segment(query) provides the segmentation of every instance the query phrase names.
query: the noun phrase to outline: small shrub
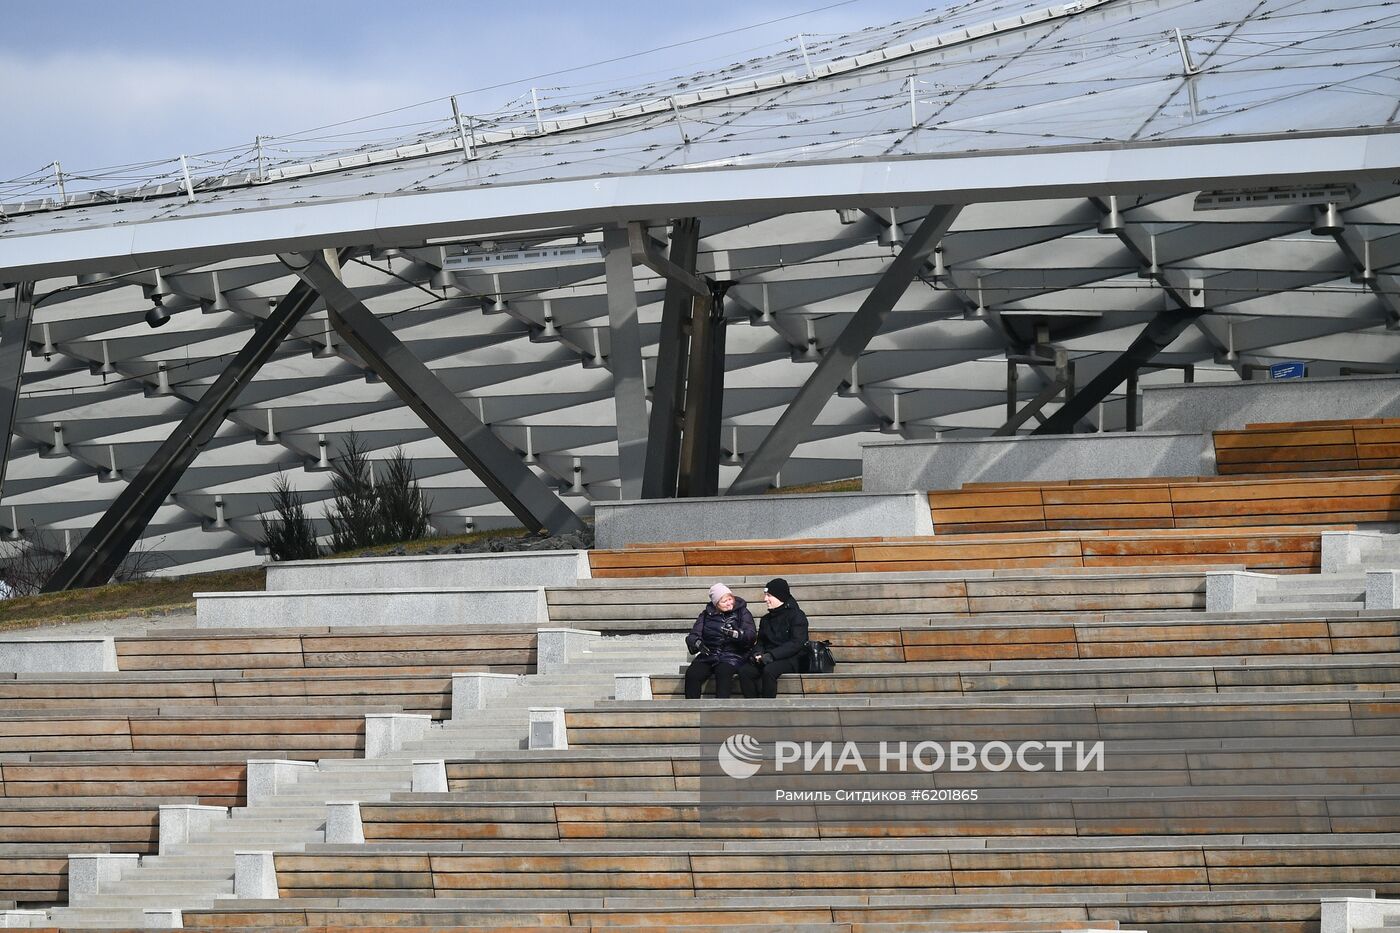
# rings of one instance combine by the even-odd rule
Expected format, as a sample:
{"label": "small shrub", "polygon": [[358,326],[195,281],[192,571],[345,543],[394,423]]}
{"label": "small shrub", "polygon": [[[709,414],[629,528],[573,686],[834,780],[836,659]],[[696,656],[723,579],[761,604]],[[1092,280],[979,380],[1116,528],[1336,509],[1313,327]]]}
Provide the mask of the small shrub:
{"label": "small shrub", "polygon": [[306,517],[301,494],[294,489],[285,475],[280,472],[273,486],[273,506],[278,517],[273,518],[263,515],[260,519],[264,543],[274,561],[302,560],[319,556],[320,551],[312,522]]}
{"label": "small shrub", "polygon": [[387,541],[367,448],[352,430],[341,443],[341,454],[333,463],[334,474],[332,484],[335,494],[333,509],[327,516],[332,532],[331,548],[336,552],[378,545]]}
{"label": "small shrub", "polygon": [[378,494],[381,527],[385,536],[381,543],[389,543],[418,540],[428,535],[431,504],[417,482],[412,462],[399,447],[386,462],[376,487]]}

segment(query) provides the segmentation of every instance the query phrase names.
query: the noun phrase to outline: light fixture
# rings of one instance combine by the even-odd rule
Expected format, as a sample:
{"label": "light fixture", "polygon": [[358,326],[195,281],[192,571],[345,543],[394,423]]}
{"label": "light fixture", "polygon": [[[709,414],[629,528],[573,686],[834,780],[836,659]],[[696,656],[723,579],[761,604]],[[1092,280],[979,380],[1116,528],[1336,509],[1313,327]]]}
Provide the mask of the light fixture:
{"label": "light fixture", "polygon": [[904,236],[897,219],[894,209],[890,209],[884,212],[888,222],[888,226],[882,228],[879,235],[878,241],[881,246],[892,247],[900,245],[904,242]]}
{"label": "light fixture", "polygon": [[949,274],[946,265],[943,248],[941,243],[935,247],[933,253],[934,267],[932,277],[933,281],[942,283],[949,281]]}
{"label": "light fixture", "polygon": [[201,300],[202,313],[217,313],[228,312],[232,309],[223,291],[218,272],[214,271],[209,274],[209,290],[210,298]]}
{"label": "light fixture", "polygon": [[1123,219],[1119,209],[1116,196],[1109,196],[1109,211],[1099,219],[1097,230],[1102,234],[1117,234],[1122,232],[1125,227]]}
{"label": "light fixture", "polygon": [[1323,236],[1329,236],[1342,232],[1345,228],[1345,222],[1341,215],[1336,202],[1328,202],[1326,205],[1315,209],[1313,223],[1311,229],[1312,235]]}
{"label": "light fixture", "polygon": [[170,319],[171,315],[165,308],[163,304],[163,296],[156,294],[151,296],[152,308],[145,313],[145,322],[152,328],[158,328],[166,324]]}
{"label": "light fixture", "polygon": [[1158,261],[1156,239],[1156,235],[1152,233],[1149,237],[1149,245],[1148,266],[1140,267],[1138,274],[1140,278],[1149,279],[1155,279],[1161,276],[1161,269]]}
{"label": "light fixture", "polygon": [[808,316],[805,320],[806,338],[805,345],[799,358],[806,360],[820,360],[821,358],[815,324],[815,320]]}
{"label": "light fixture", "polygon": [[1375,282],[1376,274],[1372,266],[1371,259],[1370,240],[1362,240],[1361,269],[1354,269],[1351,275],[1352,283],[1367,285]]}
{"label": "light fixture", "polygon": [[739,435],[737,426],[731,426],[729,449],[723,451],[721,462],[727,465],[738,466],[742,466],[744,462],[743,455],[739,448]]}
{"label": "light fixture", "polygon": [[983,296],[982,279],[979,275],[977,279],[976,293],[977,297],[975,308],[965,310],[963,316],[965,320],[985,320],[989,315]]}

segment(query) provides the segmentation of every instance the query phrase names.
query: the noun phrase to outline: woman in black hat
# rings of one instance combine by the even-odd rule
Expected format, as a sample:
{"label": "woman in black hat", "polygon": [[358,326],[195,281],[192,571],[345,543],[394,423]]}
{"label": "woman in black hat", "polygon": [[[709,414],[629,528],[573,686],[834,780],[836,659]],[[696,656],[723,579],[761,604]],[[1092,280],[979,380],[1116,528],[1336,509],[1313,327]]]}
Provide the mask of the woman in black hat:
{"label": "woman in black hat", "polygon": [[793,597],[786,579],[778,578],[769,582],[764,589],[765,603],[770,611],[759,622],[756,642],[746,663],[739,669],[738,676],[743,694],[747,698],[776,698],[777,683],[782,674],[797,672],[801,653],[808,639],[809,625],[807,618]]}

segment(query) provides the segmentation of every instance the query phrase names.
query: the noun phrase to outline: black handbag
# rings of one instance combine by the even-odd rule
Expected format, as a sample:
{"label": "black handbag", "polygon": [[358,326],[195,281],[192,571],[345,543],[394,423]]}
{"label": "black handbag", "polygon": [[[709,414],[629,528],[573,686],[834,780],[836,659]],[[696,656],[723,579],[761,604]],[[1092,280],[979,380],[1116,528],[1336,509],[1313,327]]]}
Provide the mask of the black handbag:
{"label": "black handbag", "polygon": [[825,674],[832,673],[837,665],[830,648],[830,641],[807,641],[801,653],[799,667],[800,673]]}

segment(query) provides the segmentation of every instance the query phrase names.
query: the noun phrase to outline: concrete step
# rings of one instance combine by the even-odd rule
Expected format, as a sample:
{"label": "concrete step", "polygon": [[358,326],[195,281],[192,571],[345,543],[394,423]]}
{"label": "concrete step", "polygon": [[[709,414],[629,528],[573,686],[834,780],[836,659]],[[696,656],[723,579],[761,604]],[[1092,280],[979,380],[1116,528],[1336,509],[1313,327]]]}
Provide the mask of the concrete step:
{"label": "concrete step", "polygon": [[1319,588],[1314,590],[1300,590],[1269,592],[1261,592],[1258,597],[1259,604],[1273,604],[1294,605],[1302,603],[1311,604],[1325,604],[1364,601],[1365,589]]}
{"label": "concrete step", "polygon": [[1325,587],[1342,585],[1364,587],[1365,581],[1365,573],[1360,571],[1338,572],[1326,574],[1302,574],[1278,575],[1273,577],[1274,585],[1278,590],[1305,589],[1315,586]]}
{"label": "concrete step", "polygon": [[[52,923],[57,926],[80,928],[117,928],[140,929],[145,928],[147,922],[142,908],[159,908],[167,906],[161,899],[146,899],[124,896],[120,900],[127,903],[115,903],[118,898],[103,902],[103,906],[57,907],[51,909]],[[224,898],[201,897],[188,899],[182,906],[190,910],[211,908]]]}
{"label": "concrete step", "polygon": [[[242,840],[235,843],[202,841],[197,843],[183,843],[172,847],[172,854],[183,856],[217,857],[231,859],[235,851],[255,850],[286,851],[304,851],[308,845],[323,843],[323,834],[317,834],[315,838],[308,840],[277,840],[274,845],[271,841],[261,841],[254,846]],[[131,873],[131,881],[140,880],[142,870]],[[389,799],[387,794],[382,799],[365,802],[376,802]]]}
{"label": "concrete step", "polygon": [[[349,782],[371,783],[390,782],[411,777],[411,768],[398,763],[392,763],[384,759],[372,759],[376,767],[359,767],[327,768],[305,774],[288,788],[333,786]],[[364,759],[344,759],[352,763],[363,763]]]}
{"label": "concrete step", "polygon": [[1361,600],[1342,600],[1330,602],[1320,601],[1284,600],[1273,603],[1267,603],[1261,599],[1260,605],[1278,605],[1287,609],[1319,614],[1355,612],[1365,607]]}
{"label": "concrete step", "polygon": [[235,810],[230,821],[214,824],[215,829],[234,828],[249,830],[264,826],[284,828],[293,828],[299,825],[310,827],[325,820],[323,808],[299,809],[295,811],[285,808],[278,808],[274,810],[259,807],[251,811],[246,808],[239,808]]}
{"label": "concrete step", "polygon": [[[375,773],[386,773],[393,772],[398,766],[388,759],[340,758],[327,758],[318,761],[319,769],[319,773],[335,770],[355,770],[370,774]],[[305,777],[310,777],[318,772],[309,772]],[[429,728],[439,728],[437,724]]]}
{"label": "concrete step", "polygon": [[111,896],[163,896],[168,897],[178,895],[208,896],[233,895],[233,880],[231,872],[227,879],[209,879],[196,877],[176,878],[147,878],[144,872],[139,880],[111,882],[109,890],[99,896],[105,898]]}
{"label": "concrete step", "polygon": [[176,909],[189,910],[210,909],[218,905],[227,905],[233,895],[192,895],[186,898],[179,898],[178,908],[172,901],[172,897],[160,895],[115,894],[99,896],[77,908],[53,908],[53,923],[62,927],[118,927],[141,928],[145,926],[143,909]]}
{"label": "concrete step", "polygon": [[282,829],[275,827],[242,831],[220,829],[201,837],[201,842],[205,842],[238,846],[266,841],[289,840],[311,841],[323,837],[322,827],[289,827]]}

